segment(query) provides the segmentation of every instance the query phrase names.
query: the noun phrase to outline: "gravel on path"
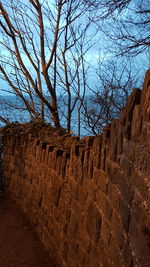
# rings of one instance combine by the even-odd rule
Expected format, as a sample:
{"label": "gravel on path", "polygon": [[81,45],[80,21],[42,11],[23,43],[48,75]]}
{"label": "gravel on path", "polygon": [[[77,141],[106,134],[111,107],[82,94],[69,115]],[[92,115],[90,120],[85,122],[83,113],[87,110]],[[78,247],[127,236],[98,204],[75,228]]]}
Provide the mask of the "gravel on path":
{"label": "gravel on path", "polygon": [[7,196],[0,192],[0,267],[56,267],[52,262],[48,254],[45,250],[43,245],[40,241],[37,235],[34,231],[31,225],[19,207]]}

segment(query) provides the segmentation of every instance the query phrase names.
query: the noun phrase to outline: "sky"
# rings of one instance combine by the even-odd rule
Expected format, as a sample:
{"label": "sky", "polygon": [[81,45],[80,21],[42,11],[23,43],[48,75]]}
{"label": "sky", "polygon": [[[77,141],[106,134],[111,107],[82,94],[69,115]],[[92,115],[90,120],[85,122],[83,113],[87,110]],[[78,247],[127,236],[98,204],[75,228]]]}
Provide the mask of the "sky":
{"label": "sky", "polygon": [[[85,59],[87,63],[87,64],[91,65],[91,68],[89,72],[90,78],[89,76],[89,81],[90,87],[92,83],[93,85],[93,81],[94,79],[96,83],[95,71],[95,68],[99,60],[105,62],[109,61],[109,60],[114,58],[114,55],[107,51],[107,47],[111,46],[108,40],[106,35],[100,31],[92,40],[95,44],[86,54]],[[132,60],[135,61],[134,65],[136,65],[137,70],[139,73],[140,79],[139,77],[140,83],[136,86],[140,86],[145,72],[148,69],[149,65],[149,59],[147,55],[143,54],[137,57]],[[9,54],[7,50],[0,43],[0,56],[2,60],[5,57]],[[29,69],[31,73],[35,73],[31,67],[31,65],[27,57],[23,54],[22,53],[22,58],[25,63],[25,64]],[[38,35],[36,31],[38,29],[36,24],[35,27],[31,26],[31,22],[30,24],[31,28],[33,28],[34,39],[40,40],[39,39]],[[91,26],[86,34],[93,36],[92,35],[95,30],[95,26]],[[6,81],[5,83],[3,79],[1,79],[1,88],[7,88]],[[44,24],[48,27],[49,27],[48,23],[49,19],[45,17]],[[53,4],[54,0],[51,0],[51,9],[54,15],[54,8],[52,4]],[[53,36],[48,36],[50,43],[53,39]],[[127,15],[127,11],[120,15],[125,17]],[[69,54],[68,52],[68,58],[70,58],[70,65],[71,63],[71,53]],[[23,3],[28,4],[28,0],[24,0]],[[0,40],[3,37],[1,31],[0,33]],[[7,67],[8,72],[10,71],[10,75],[11,73],[10,67]],[[62,20],[61,27],[64,23],[64,21]],[[7,4],[4,0],[1,2]],[[14,2],[18,3],[20,2],[15,0]],[[7,7],[7,10],[9,10],[9,14],[11,14],[9,9]],[[1,90],[0,94],[4,94]],[[48,51],[48,47],[47,50],[47,54],[49,54]],[[46,1],[40,1],[43,3]],[[30,15],[31,16],[32,15],[28,13],[28,15]],[[131,2],[134,3],[134,1]],[[16,16],[16,11],[15,14]]]}
{"label": "sky", "polygon": [[[76,45],[66,52],[65,51],[65,56],[68,63],[69,82],[72,89],[72,96],[74,96],[78,88],[80,88],[80,96],[82,97],[84,91],[83,80],[83,71],[81,62],[81,44],[84,54],[85,50],[84,59],[85,74],[87,70],[86,80],[87,86],[86,94],[87,96],[91,95],[91,89],[94,90],[101,89],[100,86],[101,82],[98,78],[97,74],[98,65],[101,63],[108,66],[109,62],[113,60],[118,68],[119,73],[122,69],[123,65],[128,66],[129,62],[129,58],[125,59],[122,55],[115,57],[111,50],[115,50],[116,43],[110,41],[109,34],[112,37],[116,30],[112,17],[107,21],[100,24],[98,20],[96,24],[91,25],[86,32],[86,36],[82,35],[82,40],[77,38],[85,26],[85,14],[82,18],[77,20],[74,27],[69,26],[67,34],[72,33],[73,38],[68,37],[67,41],[68,46],[72,44],[73,40],[77,40]],[[34,9],[32,13],[29,9],[30,5],[28,0],[0,0],[4,4],[10,17],[14,16],[15,21],[14,25],[18,27],[22,32],[23,40],[27,40],[29,38],[26,44],[29,53],[32,58],[34,63],[37,64],[40,59],[40,50],[39,41],[40,43],[37,15]],[[17,81],[21,90],[23,89],[25,93],[29,90],[28,83],[25,77],[19,75],[22,70],[18,72],[19,65],[17,63],[15,70],[14,65],[15,54],[11,57],[6,47],[7,45],[13,52],[14,48],[11,41],[3,33],[2,27],[0,27],[0,62],[7,72],[14,86],[16,82],[15,74],[17,73]],[[62,99],[67,93],[65,85],[66,84],[64,72],[64,64],[63,57],[66,29],[64,28],[66,19],[65,10],[63,16],[60,21],[60,27],[62,27],[61,35],[59,37],[59,41],[57,44],[57,62],[56,66],[58,80],[57,87],[57,94]],[[47,14],[43,9],[44,24],[47,34],[45,40],[45,48],[46,60],[48,61],[53,43],[54,35],[52,32],[55,26],[54,19],[56,19],[56,13],[53,4],[55,0],[48,0],[49,3],[51,3],[49,12]],[[135,70],[138,74],[136,82],[133,86],[134,87],[142,88],[142,85],[146,71],[150,66],[150,59],[148,53],[142,53],[132,58],[132,70]],[[36,72],[28,58],[23,51],[21,53],[21,58],[29,72],[32,75],[34,82],[37,77]],[[0,96],[7,95],[10,90],[9,86],[0,73],[0,82],[1,86],[0,91]],[[41,78],[44,93],[47,95],[47,87],[42,75],[42,69],[38,65],[38,68]],[[118,26],[120,18],[126,20],[128,13],[127,11],[118,15]],[[52,78],[51,80],[53,85],[53,80],[54,76],[53,73],[54,61],[49,70],[49,74]],[[8,3],[12,1],[16,4],[16,8],[12,10],[8,7]],[[20,51],[21,51],[21,44],[18,37],[16,37]],[[24,3],[24,9],[19,6],[20,1]],[[77,71],[79,70],[80,78],[81,79],[77,80]],[[40,1],[45,4],[47,0],[46,0]],[[72,13],[69,19],[73,19]],[[24,19],[27,23],[25,28]],[[36,56],[34,52],[34,48],[36,49]],[[76,68],[80,62],[79,69]],[[81,1],[77,0],[80,6]],[[2,19],[2,15],[0,13],[0,19]],[[95,15],[98,15],[97,9]],[[99,27],[99,31],[97,31],[97,26]],[[74,17],[76,16],[77,12],[75,12]],[[135,4],[134,0],[131,2]],[[1,44],[4,42],[5,46]],[[74,76],[76,79],[72,80]],[[34,42],[34,47],[32,45]]]}

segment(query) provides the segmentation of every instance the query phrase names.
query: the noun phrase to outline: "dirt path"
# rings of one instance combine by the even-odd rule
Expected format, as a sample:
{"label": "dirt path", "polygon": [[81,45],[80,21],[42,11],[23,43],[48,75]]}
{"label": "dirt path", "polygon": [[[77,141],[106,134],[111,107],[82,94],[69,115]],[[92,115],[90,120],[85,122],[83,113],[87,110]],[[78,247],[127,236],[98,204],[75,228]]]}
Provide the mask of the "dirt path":
{"label": "dirt path", "polygon": [[37,235],[33,230],[31,226],[19,208],[7,197],[1,194],[0,195],[0,267],[55,267],[40,241]]}

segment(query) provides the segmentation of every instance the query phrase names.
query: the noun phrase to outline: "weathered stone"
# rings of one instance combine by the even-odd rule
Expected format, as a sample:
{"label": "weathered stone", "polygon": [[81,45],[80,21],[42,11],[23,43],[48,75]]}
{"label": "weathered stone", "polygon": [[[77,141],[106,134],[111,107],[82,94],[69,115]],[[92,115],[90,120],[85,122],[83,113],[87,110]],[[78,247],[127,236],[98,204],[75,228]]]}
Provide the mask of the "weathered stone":
{"label": "weathered stone", "polygon": [[143,85],[141,98],[141,102],[142,114],[144,118],[144,119],[149,121],[150,119],[150,68],[146,73]]}
{"label": "weathered stone", "polygon": [[93,143],[95,139],[95,137],[91,136],[89,136],[83,139],[84,144],[85,142],[85,147],[89,147],[87,148],[92,147]]}
{"label": "weathered stone", "polygon": [[20,135],[4,136],[3,157],[3,173],[5,177],[6,191],[10,193],[26,214],[35,227],[39,236],[51,255],[56,261],[56,266],[72,267],[77,266],[81,267],[110,266],[149,266],[150,228],[150,155],[150,91],[149,87],[150,71],[148,71],[143,86],[142,97],[139,89],[134,89],[123,111],[119,120],[115,120],[104,132],[100,137],[85,137],[82,141],[75,137],[69,139],[64,136],[58,145],[53,142],[49,144],[39,138],[35,138],[28,132],[30,136],[24,134]]}
{"label": "weathered stone", "polygon": [[90,238],[96,243],[98,242],[100,236],[101,226],[101,215],[99,211],[97,209],[95,205],[91,202],[87,210],[86,227],[87,232]]}
{"label": "weathered stone", "polygon": [[148,266],[150,261],[150,216],[146,216],[149,212],[139,193],[137,191],[134,197],[132,209],[132,215],[130,225],[130,236],[133,243],[132,243],[134,254],[136,255],[137,259],[137,264],[140,266]]}
{"label": "weathered stone", "polygon": [[139,137],[141,132],[142,119],[141,116],[141,107],[140,105],[136,105],[134,106],[133,115],[132,121],[131,132],[131,139],[136,140],[138,140]]}
{"label": "weathered stone", "polygon": [[130,141],[125,138],[123,140],[123,155],[120,155],[120,165],[120,167],[122,163],[121,162],[123,159],[122,159],[124,156],[124,154],[129,161],[133,161],[134,163],[135,155],[135,147],[132,141],[130,139]]}
{"label": "weathered stone", "polygon": [[118,183],[118,174],[117,176],[119,166],[117,166],[119,165],[113,162],[108,159],[107,162],[107,164],[106,173],[109,179],[112,183]]}
{"label": "weathered stone", "polygon": [[97,203],[98,206],[101,212],[101,213],[104,217],[105,218],[110,222],[111,221],[112,213],[113,209],[112,211],[112,206],[109,200],[105,194],[100,191],[102,190],[99,190],[96,195]]}
{"label": "weathered stone", "polygon": [[116,161],[117,153],[117,140],[118,124],[118,120],[114,120],[111,126],[110,139],[111,143],[110,144],[110,159],[114,161]]}
{"label": "weathered stone", "polygon": [[121,156],[119,155],[122,154],[123,150],[123,131],[122,126],[121,128],[119,123],[118,125],[118,131],[117,138],[118,136],[117,143],[117,158]]}
{"label": "weathered stone", "polygon": [[131,125],[133,113],[134,107],[135,105],[140,104],[141,94],[141,90],[136,88],[134,88],[129,98],[125,107],[122,112],[120,119],[120,123],[124,126],[124,134],[127,139],[130,139],[131,133]]}
{"label": "weathered stone", "polygon": [[101,136],[97,136],[94,140],[93,147],[93,167],[95,167],[99,169],[100,167],[100,158],[101,150],[102,142],[102,138]]}
{"label": "weathered stone", "polygon": [[98,254],[99,254],[95,245],[92,245],[91,252],[90,251],[91,259],[91,266],[98,267],[100,266],[99,258]]}
{"label": "weathered stone", "polygon": [[124,155],[122,155],[120,159],[120,164],[121,170],[122,168],[127,175],[128,176],[130,176],[132,167],[131,163],[128,158]]}
{"label": "weathered stone", "polygon": [[53,202],[55,206],[58,206],[61,192],[61,186],[60,185],[56,183],[57,184],[54,184],[52,191],[51,200],[52,198],[52,204]]}
{"label": "weathered stone", "polygon": [[77,236],[78,224],[78,219],[75,215],[75,214],[72,213],[71,215],[70,224],[68,225],[67,236],[70,238],[75,238]]}
{"label": "weathered stone", "polygon": [[97,188],[104,192],[106,195],[108,191],[109,181],[109,180],[105,172],[96,168],[94,168],[93,178],[94,182],[97,186]]}
{"label": "weathered stone", "polygon": [[102,222],[101,231],[100,244],[101,242],[101,238],[104,240],[106,247],[109,247],[110,243],[111,233],[111,229],[109,225],[106,220],[103,220]]}

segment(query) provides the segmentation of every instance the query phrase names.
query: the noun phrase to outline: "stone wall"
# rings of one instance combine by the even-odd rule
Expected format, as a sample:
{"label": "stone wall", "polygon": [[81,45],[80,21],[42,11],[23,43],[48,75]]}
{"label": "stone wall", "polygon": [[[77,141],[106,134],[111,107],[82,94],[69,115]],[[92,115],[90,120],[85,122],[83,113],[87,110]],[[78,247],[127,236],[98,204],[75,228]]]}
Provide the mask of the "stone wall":
{"label": "stone wall", "polygon": [[7,189],[20,205],[31,221],[45,246],[53,257],[57,266],[79,267],[118,266],[138,266],[145,267],[150,265],[150,170],[150,69],[146,74],[142,92],[135,88],[130,96],[126,105],[121,114],[120,119],[105,127],[103,135],[96,137],[87,137],[79,141],[74,138],[69,144],[64,140],[63,145],[49,144],[34,138],[30,135],[8,136],[4,137],[3,166]]}

